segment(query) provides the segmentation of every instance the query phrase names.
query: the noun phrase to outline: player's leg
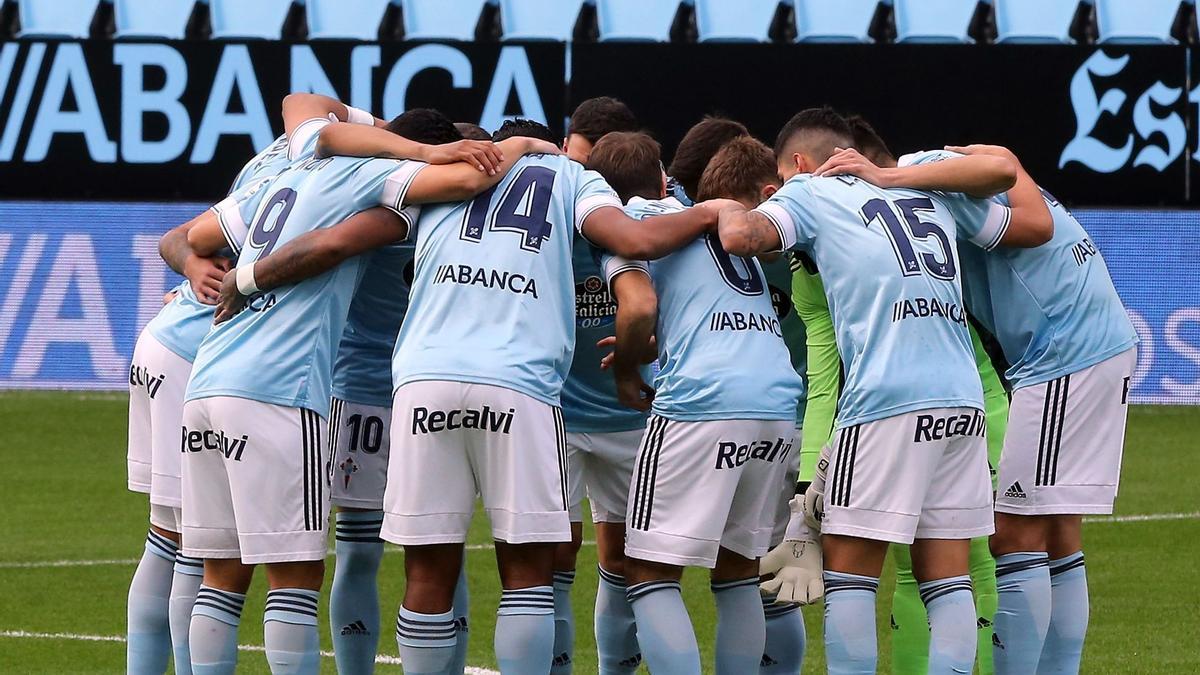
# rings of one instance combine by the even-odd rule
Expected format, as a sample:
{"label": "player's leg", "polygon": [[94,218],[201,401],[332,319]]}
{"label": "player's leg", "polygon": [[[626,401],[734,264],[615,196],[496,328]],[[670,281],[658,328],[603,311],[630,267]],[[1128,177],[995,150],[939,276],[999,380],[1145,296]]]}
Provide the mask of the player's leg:
{"label": "player's leg", "polygon": [[238,629],[247,591],[253,576],[253,566],[244,565],[236,558],[205,558],[203,580],[195,598],[189,630],[189,646],[192,672],[196,675],[230,675],[235,672],[237,659]]}
{"label": "player's leg", "polygon": [[888,542],[834,534],[822,534],[824,562],[825,608],[824,624],[826,657],[830,674],[845,675],[875,673],[877,660],[877,639],[875,627],[875,611],[877,591]]}
{"label": "player's leg", "polygon": [[715,672],[722,675],[755,672],[761,664],[762,656],[765,650],[766,633],[765,616],[758,590],[758,559],[745,557],[722,547],[718,554],[716,565],[712,570],[710,587],[717,609],[717,621],[715,655]]}
{"label": "player's leg", "polygon": [[689,616],[682,598],[680,581],[684,567],[641,559],[627,552],[626,561],[627,598],[635,616],[639,642],[646,665],[651,672],[672,675],[698,675],[701,671],[699,650]]}
{"label": "player's leg", "polygon": [[[793,675],[800,672],[806,647],[807,635],[799,604],[779,602],[762,597],[766,637],[759,670],[759,675]],[[772,548],[784,540],[791,513],[789,503],[794,494],[799,472],[799,451],[802,441],[802,431],[797,427],[791,450],[786,457],[787,467],[773,507],[772,517],[774,524],[770,542]]]}
{"label": "player's leg", "polygon": [[890,548],[896,568],[896,586],[893,595],[891,617],[892,641],[892,671],[897,675],[918,675],[928,672],[929,625],[925,607],[920,595],[919,584],[913,573],[913,565],[910,547],[902,544],[894,544]]}
{"label": "player's leg", "polygon": [[[994,671],[993,660],[993,623],[995,618],[997,599],[995,568],[995,561],[990,552],[986,538],[972,539],[969,562],[971,578],[974,590],[978,632],[976,666],[980,675],[992,675]],[[987,428],[987,451],[994,499],[997,473],[1007,428],[1009,411],[1009,394],[991,357],[973,326],[970,331],[984,394],[984,406]]]}
{"label": "player's leg", "polygon": [[993,655],[993,626],[997,605],[997,588],[995,560],[991,553],[987,536],[971,539],[969,557],[969,574],[971,579],[977,616],[976,625],[977,629],[976,668],[979,675],[990,675],[994,674]]}
{"label": "player's leg", "polygon": [[319,637],[317,628],[318,606],[325,568],[323,559],[270,563],[265,565],[269,588],[264,609],[264,641],[267,659],[273,675],[315,675],[320,671]]}
{"label": "player's leg", "polygon": [[[169,619],[175,671],[177,675],[189,675],[191,671],[191,654],[188,640],[193,606],[203,580],[204,563],[202,559],[186,556],[181,548],[177,553],[173,569],[169,607]],[[179,523],[179,529],[182,530],[182,509],[175,509]]]}
{"label": "player's leg", "polygon": [[1090,606],[1082,545],[1082,517],[1071,515],[1045,517],[1051,523],[1048,539],[1049,570],[1051,586],[1051,616],[1046,638],[1038,665],[1038,674],[1073,674],[1078,672],[1088,623]]}
{"label": "player's leg", "polygon": [[930,634],[927,672],[935,675],[971,672],[975,662],[976,634],[975,620],[976,616],[969,573],[969,539],[925,539],[915,540],[911,548],[914,574],[919,583],[920,597],[925,606],[928,617]]}
{"label": "player's leg", "polygon": [[574,622],[571,593],[576,572],[576,559],[582,544],[582,502],[585,490],[584,481],[588,435],[567,433],[567,478],[568,508],[571,526],[571,541],[560,544],[556,547],[553,579],[555,615],[554,661],[551,670],[552,675],[567,675],[572,672],[574,651]]}

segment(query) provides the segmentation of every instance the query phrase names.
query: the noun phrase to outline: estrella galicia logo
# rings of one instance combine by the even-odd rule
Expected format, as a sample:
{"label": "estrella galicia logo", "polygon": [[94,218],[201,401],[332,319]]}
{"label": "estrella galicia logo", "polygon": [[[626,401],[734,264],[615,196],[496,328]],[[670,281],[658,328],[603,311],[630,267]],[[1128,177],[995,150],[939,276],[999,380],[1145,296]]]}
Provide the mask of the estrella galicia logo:
{"label": "estrella galicia logo", "polygon": [[593,274],[586,277],[575,286],[576,296],[576,315],[577,325],[582,328],[596,328],[612,325],[615,321],[616,305],[607,285],[601,277]]}

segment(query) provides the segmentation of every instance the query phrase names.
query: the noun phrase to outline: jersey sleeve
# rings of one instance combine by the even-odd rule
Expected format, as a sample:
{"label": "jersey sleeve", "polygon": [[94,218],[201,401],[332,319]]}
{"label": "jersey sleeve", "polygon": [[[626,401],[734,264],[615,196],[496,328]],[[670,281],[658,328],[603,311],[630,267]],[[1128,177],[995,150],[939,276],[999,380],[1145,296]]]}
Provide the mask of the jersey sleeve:
{"label": "jersey sleeve", "polygon": [[299,158],[314,153],[317,140],[322,129],[332,123],[328,116],[307,119],[294,128],[288,139],[287,156],[288,160],[294,161]]}
{"label": "jersey sleeve", "polygon": [[270,184],[271,179],[265,178],[242,187],[211,208],[217,217],[218,223],[228,246],[237,254],[241,253],[242,246],[248,235],[254,215],[267,191],[266,187]]}
{"label": "jersey sleeve", "polygon": [[808,390],[805,406],[804,430],[800,452],[800,481],[811,481],[823,446],[829,441],[836,415],[841,383],[841,360],[837,346],[835,329],[820,277],[802,269],[793,273],[793,301],[798,315],[805,327],[806,339]]}
{"label": "jersey sleeve", "polygon": [[404,202],[407,192],[416,176],[427,164],[411,160],[373,159],[368,161],[356,172],[362,192],[358,195],[362,200],[362,208],[382,206],[395,212],[403,218],[406,207]]}
{"label": "jersey sleeve", "polygon": [[630,271],[640,271],[649,277],[649,267],[647,262],[630,260],[612,254],[605,251],[600,253],[600,266],[605,280],[610,286],[615,278],[624,273]]}
{"label": "jersey sleeve", "polygon": [[778,231],[781,242],[781,250],[787,250],[796,247],[807,247],[815,239],[816,231],[810,209],[812,204],[811,185],[808,177],[798,177],[790,180],[765,202],[753,211],[768,218]]}
{"label": "jersey sleeve", "polygon": [[[977,198],[961,193],[936,192],[940,199],[950,211],[956,222],[957,229],[961,236],[987,251],[996,247],[1006,232],[1011,219],[1011,210],[998,200]],[[898,161],[899,167],[932,163],[962,157],[962,154],[944,150],[930,150],[903,155]]]}
{"label": "jersey sleeve", "polygon": [[589,170],[582,170],[579,176],[574,197],[574,228],[582,234],[583,226],[587,218],[597,210],[606,207],[622,208],[622,204],[616,193],[599,173]]}

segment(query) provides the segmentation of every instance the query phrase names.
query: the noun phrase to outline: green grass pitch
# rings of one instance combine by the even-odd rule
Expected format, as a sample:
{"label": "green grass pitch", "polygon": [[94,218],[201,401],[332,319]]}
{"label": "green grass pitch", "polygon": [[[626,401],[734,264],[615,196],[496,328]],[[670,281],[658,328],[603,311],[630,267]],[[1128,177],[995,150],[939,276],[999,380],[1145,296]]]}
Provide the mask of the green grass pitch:
{"label": "green grass pitch", "polygon": [[[116,639],[124,633],[126,591],[146,533],[146,497],[125,491],[126,396],[110,394],[0,392],[5,519],[0,520],[0,673],[118,673],[124,669],[124,645]],[[1083,666],[1084,673],[1199,673],[1200,599],[1196,574],[1200,551],[1200,505],[1195,458],[1200,429],[1200,408],[1136,407],[1131,413],[1117,520],[1089,522],[1085,531],[1093,612]],[[480,668],[496,668],[490,649],[499,589],[483,517],[477,518],[467,559],[472,597],[470,664]],[[574,592],[577,621],[576,673],[595,673],[594,648],[591,635],[591,605],[596,584],[594,547],[584,547]],[[707,664],[711,662],[715,615],[704,574],[692,569],[685,578],[685,595]],[[391,616],[403,595],[402,552],[389,548],[380,577],[385,633],[380,644],[385,655],[396,655]],[[239,639],[243,645],[262,645],[261,612],[264,590],[260,573],[247,602]],[[805,609],[810,638],[804,673],[824,672],[819,606]],[[890,565],[879,595],[881,671],[886,673],[890,646],[887,617],[890,601]],[[239,673],[267,673],[261,653],[241,652]],[[323,649],[330,649],[329,626],[321,625]],[[399,666],[380,665],[379,673],[401,673]],[[333,658],[325,658],[322,672],[334,673]],[[1125,517],[1146,514],[1154,517],[1139,521]],[[85,640],[84,636],[109,637],[108,641]]]}

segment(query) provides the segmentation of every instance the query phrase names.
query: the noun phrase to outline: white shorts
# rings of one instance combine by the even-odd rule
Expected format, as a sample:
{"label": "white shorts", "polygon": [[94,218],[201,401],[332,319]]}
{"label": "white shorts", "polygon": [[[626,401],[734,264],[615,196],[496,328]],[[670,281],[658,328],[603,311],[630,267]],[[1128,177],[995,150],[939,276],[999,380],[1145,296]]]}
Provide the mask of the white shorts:
{"label": "white shorts", "polygon": [[644,429],[636,429],[606,433],[566,433],[568,468],[568,503],[571,522],[582,522],[582,501],[586,490],[594,523],[624,523],[629,490],[638,451]]}
{"label": "white shorts", "polygon": [[995,511],[1018,515],[1085,514],[1111,514],[1117,493],[1128,409],[1127,400],[1130,379],[1136,362],[1135,348],[1082,370],[1048,382],[1014,390],[1011,401],[1008,428],[999,466]]}
{"label": "white shorts", "polygon": [[180,508],[164,506],[151,503],[150,506],[149,521],[151,525],[170,532],[178,533],[182,531],[182,517]]}
{"label": "white shorts", "polygon": [[719,549],[723,547],[746,558],[759,558],[767,552],[774,524],[775,512],[784,476],[799,450],[794,444],[794,421],[754,420],[674,421],[652,414],[640,448],[628,500],[626,555],[634,558],[680,566],[714,567]]}
{"label": "white shorts", "polygon": [[562,542],[570,541],[570,526],[567,512],[565,431],[560,409],[513,390],[496,386],[450,381],[416,381],[399,386],[394,394],[391,438],[396,441],[388,468],[381,538],[397,544],[416,545],[465,542],[478,492],[490,520],[493,538],[507,543]]}
{"label": "white shorts", "polygon": [[783,542],[791,516],[790,501],[796,494],[800,465],[800,454],[799,449],[802,445],[802,429],[796,428],[792,447],[797,448],[796,452],[791,453],[787,460],[787,467],[774,510],[774,523],[770,543],[771,548]]}
{"label": "white shorts", "polygon": [[325,421],[312,410],[286,407],[236,397],[211,397],[185,402],[183,420],[183,538],[186,556],[205,558],[239,558],[247,564],[322,560],[325,556],[328,501],[324,457]]}
{"label": "white shorts", "polygon": [[128,485],[130,490],[149,494],[151,504],[177,508],[181,506],[181,473],[180,432],[184,395],[193,364],[161,344],[148,330],[143,330],[137,340],[129,372],[129,390]]}
{"label": "white shorts", "polygon": [[982,411],[970,408],[945,408],[914,411],[837,430],[831,442],[832,450],[827,476],[822,534],[835,534],[910,545],[914,539],[966,539],[989,535],[994,531],[990,474],[987,460],[986,419]]}
{"label": "white shorts", "polygon": [[331,402],[329,449],[332,459],[328,468],[331,487],[331,503],[337,506],[360,509],[382,510],[384,490],[386,485],[390,438],[391,408],[354,403],[333,398]]}

